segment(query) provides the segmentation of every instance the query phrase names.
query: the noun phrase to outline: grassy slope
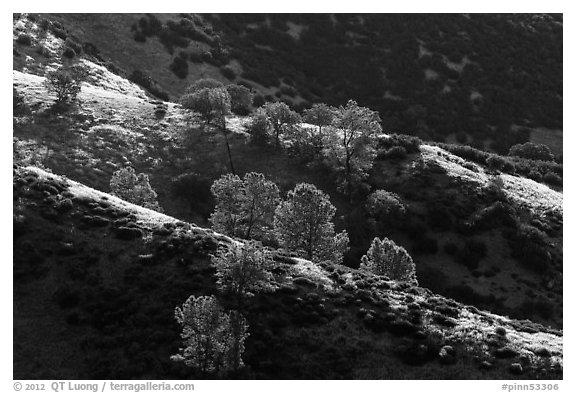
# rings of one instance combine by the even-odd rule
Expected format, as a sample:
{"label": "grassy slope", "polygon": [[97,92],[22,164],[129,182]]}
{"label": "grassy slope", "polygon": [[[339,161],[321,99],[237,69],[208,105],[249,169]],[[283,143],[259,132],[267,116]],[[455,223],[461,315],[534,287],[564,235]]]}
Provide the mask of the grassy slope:
{"label": "grassy slope", "polygon": [[[140,70],[153,77],[173,99],[179,97],[190,83],[196,79],[209,77],[227,81],[222,76],[217,68],[209,64],[202,64],[188,63],[189,74],[184,80],[175,76],[169,68],[174,56],[168,53],[157,37],[148,38],[144,44],[134,41],[131,27],[143,14],[50,14],[49,18],[61,22],[75,36],[83,42],[93,43],[99,49],[102,56],[120,67],[129,75],[135,70]],[[160,14],[159,18],[163,21],[176,16],[176,14]],[[189,50],[196,46],[203,47],[201,43],[193,43],[186,49]]]}
{"label": "grassy slope", "polygon": [[[19,168],[14,171],[14,379],[21,379],[133,379],[202,378],[183,366],[172,363],[168,357],[178,349],[179,329],[173,318],[173,308],[191,295],[216,293],[214,273],[208,258],[218,244],[229,244],[231,239],[157,213],[127,203],[69,180],[32,168]],[[312,269],[307,260],[283,259],[274,264],[273,292],[257,293],[245,311],[251,328],[244,359],[248,367],[233,377],[240,378],[312,378],[461,379],[560,378],[562,365],[562,333],[532,323],[510,320],[469,307],[433,294],[428,290],[400,285],[344,267],[327,264]],[[455,363],[447,365],[439,359],[438,352],[443,345],[451,345],[455,351]],[[508,372],[508,366],[515,361],[523,364],[524,374],[516,376]],[[120,227],[133,229],[138,235],[130,239],[122,236]],[[503,327],[506,335],[496,334],[496,327]],[[503,347],[512,349],[507,357],[503,356]],[[219,295],[225,306],[231,300]]]}

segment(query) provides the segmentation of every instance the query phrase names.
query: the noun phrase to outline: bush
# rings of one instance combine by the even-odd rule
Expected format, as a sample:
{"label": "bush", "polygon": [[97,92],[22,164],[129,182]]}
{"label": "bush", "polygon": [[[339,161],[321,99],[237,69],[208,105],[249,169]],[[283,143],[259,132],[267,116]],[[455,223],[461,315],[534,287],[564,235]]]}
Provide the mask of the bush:
{"label": "bush", "polygon": [[376,190],[368,196],[366,204],[366,209],[372,217],[394,224],[406,213],[406,209],[400,198],[397,194],[383,190]]}
{"label": "bush", "polygon": [[360,269],[368,271],[374,274],[385,276],[393,280],[410,282],[417,285],[416,272],[415,265],[410,256],[404,248],[397,245],[391,240],[387,238],[382,239],[374,238],[370,247],[366,254],[361,259]]}
{"label": "bush", "polygon": [[162,213],[163,209],[159,205],[157,201],[157,195],[150,185],[148,176],[144,174],[138,174],[137,176],[133,167],[127,167],[114,172],[110,182],[111,194],[123,199],[128,202],[136,204]]}
{"label": "bush", "polygon": [[51,71],[47,74],[45,84],[46,88],[51,92],[55,93],[57,97],[57,103],[61,103],[74,100],[81,89],[81,83],[79,74],[73,69],[71,70],[60,69],[53,71]]}
{"label": "bush", "polygon": [[76,52],[71,48],[72,47],[66,46],[63,51],[63,56],[66,57],[70,59],[74,58],[76,56]]}
{"label": "bush", "polygon": [[142,43],[146,42],[146,36],[142,31],[138,30],[136,32],[135,30],[134,37],[133,35],[135,41],[138,42]]}
{"label": "bush", "polygon": [[549,268],[552,260],[552,256],[547,250],[547,244],[545,234],[533,226],[523,224],[514,232],[512,232],[508,239],[508,243],[512,251],[512,257],[516,259],[526,267],[538,273],[545,273]]}
{"label": "bush", "polygon": [[556,174],[552,172],[548,172],[544,175],[543,179],[545,182],[552,185],[561,186],[563,185],[563,181],[562,177],[561,177]]}
{"label": "bush", "polygon": [[395,147],[403,147],[408,154],[417,153],[420,151],[419,147],[423,142],[417,137],[408,135],[400,134],[393,134],[386,138],[379,138],[378,150],[386,150]]}
{"label": "bush", "polygon": [[501,171],[505,168],[506,161],[503,157],[496,155],[493,154],[488,157],[486,161],[487,166],[492,170],[497,171]]}
{"label": "bush", "polygon": [[180,56],[176,56],[173,60],[169,67],[169,68],[175,75],[181,79],[185,79],[187,77],[188,73],[188,64],[186,60]]}
{"label": "bush", "polygon": [[384,157],[388,159],[391,159],[398,160],[406,158],[407,154],[407,152],[405,148],[401,146],[396,146],[389,149],[384,153]]}
{"label": "bush", "polygon": [[265,115],[260,113],[256,113],[252,118],[247,130],[250,135],[250,142],[254,144],[259,146],[263,146],[269,144],[270,140],[270,130],[269,132],[270,125],[268,119]]}
{"label": "bush", "polygon": [[236,114],[242,116],[248,115],[253,101],[253,94],[249,88],[239,85],[233,84],[225,86],[230,96],[231,104],[231,111]]}
{"label": "bush", "polygon": [[31,41],[31,36],[27,34],[23,33],[24,34],[21,34],[17,37],[16,42],[21,45],[30,46],[32,42]]}
{"label": "bush", "polygon": [[236,75],[233,68],[227,65],[225,66],[220,67],[220,70],[221,74],[229,80],[234,80],[236,76]]}

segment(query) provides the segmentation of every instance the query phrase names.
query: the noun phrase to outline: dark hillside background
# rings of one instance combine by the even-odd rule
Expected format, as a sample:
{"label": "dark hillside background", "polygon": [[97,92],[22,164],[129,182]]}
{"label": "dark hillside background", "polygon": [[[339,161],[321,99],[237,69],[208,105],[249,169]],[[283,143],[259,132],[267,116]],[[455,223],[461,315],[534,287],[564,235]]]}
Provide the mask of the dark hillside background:
{"label": "dark hillside background", "polygon": [[548,144],[559,157],[562,153],[562,71],[563,15],[532,14],[255,14],[192,15],[188,14],[103,14],[91,15],[63,14],[51,16],[60,20],[83,41],[93,42],[104,56],[130,76],[136,71],[149,75],[174,100],[182,93],[189,82],[202,77],[213,77],[251,86],[258,94],[256,102],[282,100],[301,110],[317,101],[339,106],[352,97],[362,105],[380,111],[385,131],[416,134],[423,139],[461,143],[506,154],[511,145],[528,141]]}

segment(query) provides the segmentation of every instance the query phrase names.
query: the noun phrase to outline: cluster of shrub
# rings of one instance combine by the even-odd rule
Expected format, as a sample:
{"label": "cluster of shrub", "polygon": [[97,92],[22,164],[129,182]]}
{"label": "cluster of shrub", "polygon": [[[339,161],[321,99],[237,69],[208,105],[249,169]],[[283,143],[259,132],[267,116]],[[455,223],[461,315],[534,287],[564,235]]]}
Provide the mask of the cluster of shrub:
{"label": "cluster of shrub", "polygon": [[440,143],[436,145],[464,159],[486,166],[492,170],[512,174],[518,174],[529,178],[538,182],[544,181],[552,185],[558,186],[562,186],[563,167],[562,162],[554,162],[555,157],[547,146],[530,142],[522,144],[513,145],[510,149],[508,156],[502,156],[477,149],[470,146]]}

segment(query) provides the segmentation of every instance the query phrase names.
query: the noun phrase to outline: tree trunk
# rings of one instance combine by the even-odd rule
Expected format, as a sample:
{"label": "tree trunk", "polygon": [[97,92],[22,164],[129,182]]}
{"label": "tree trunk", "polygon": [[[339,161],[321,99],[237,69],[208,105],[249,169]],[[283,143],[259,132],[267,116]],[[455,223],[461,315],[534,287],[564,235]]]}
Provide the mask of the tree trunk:
{"label": "tree trunk", "polygon": [[227,131],[225,125],[224,126],[220,128],[223,132],[225,139],[225,140],[229,162],[232,174],[235,175],[236,175],[235,169],[233,163],[230,146],[229,143],[227,135],[228,132]]}

